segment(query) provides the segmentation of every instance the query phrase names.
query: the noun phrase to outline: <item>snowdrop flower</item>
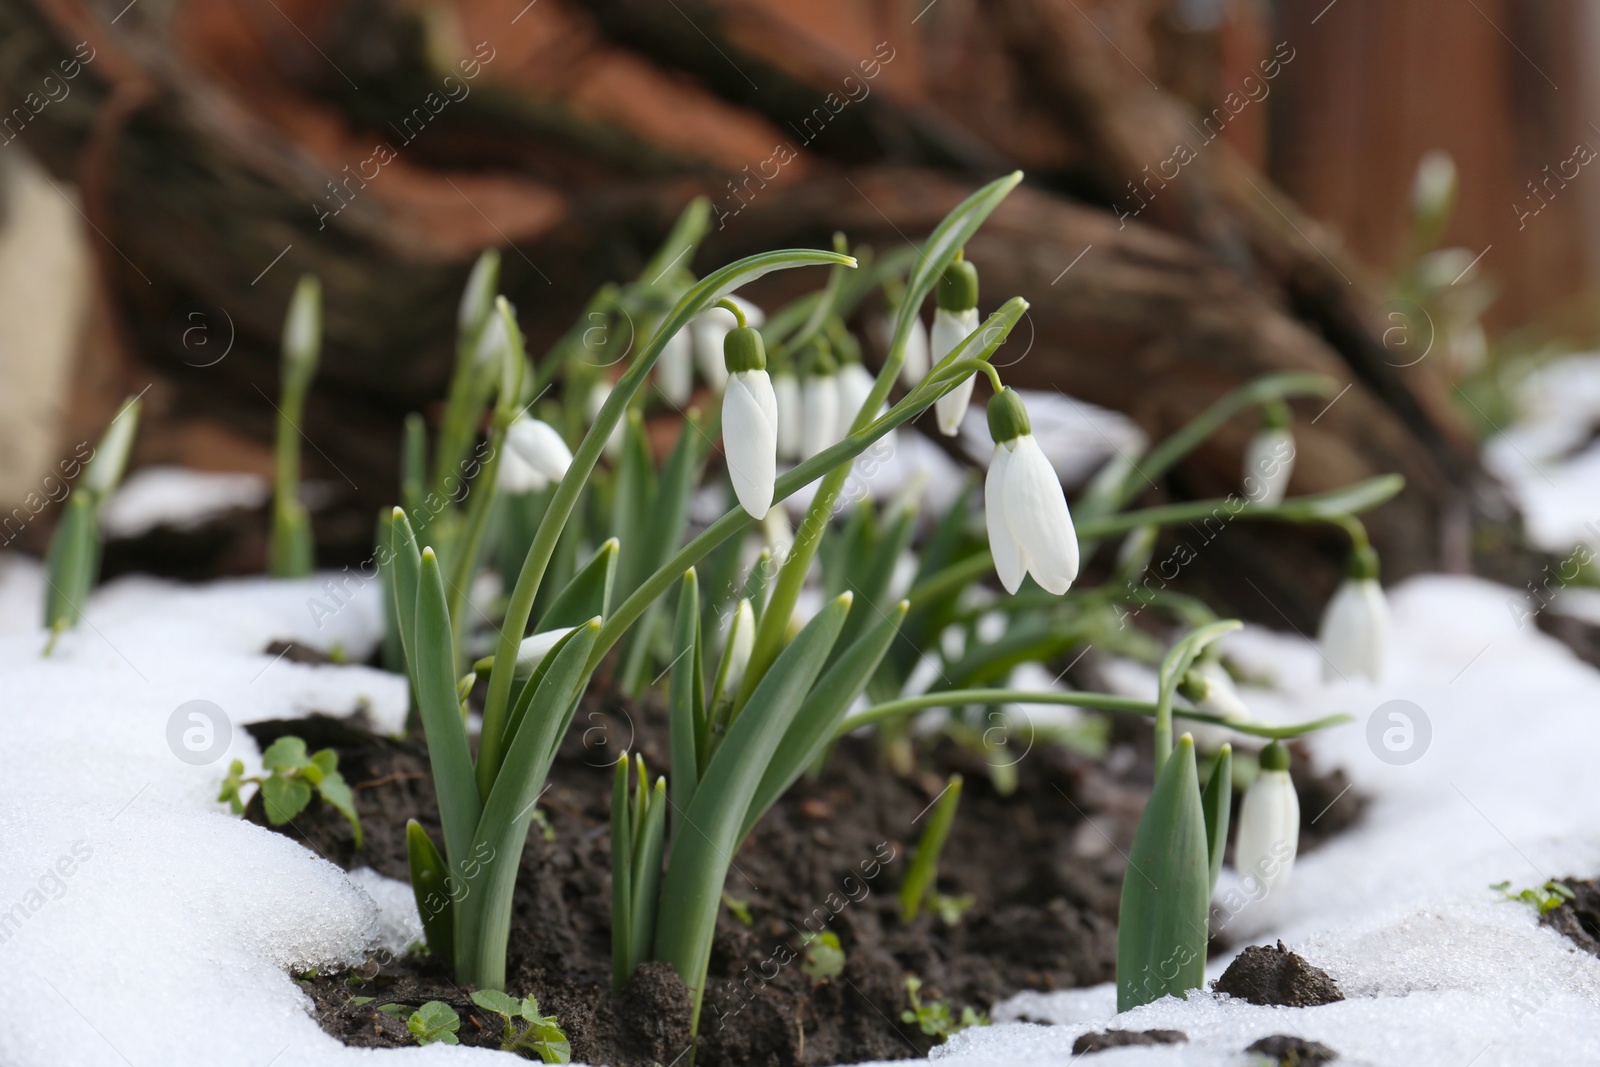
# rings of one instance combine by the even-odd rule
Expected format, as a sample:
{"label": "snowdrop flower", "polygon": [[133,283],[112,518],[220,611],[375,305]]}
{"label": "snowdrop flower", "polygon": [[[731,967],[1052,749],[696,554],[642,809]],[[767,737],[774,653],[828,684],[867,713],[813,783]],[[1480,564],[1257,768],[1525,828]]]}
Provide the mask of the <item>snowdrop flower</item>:
{"label": "snowdrop flower", "polygon": [[1296,452],[1294,439],[1288,424],[1288,412],[1285,405],[1271,405],[1264,414],[1263,424],[1247,445],[1245,453],[1243,483],[1247,497],[1256,506],[1271,507],[1281,503],[1285,496],[1293,469]]}
{"label": "snowdrop flower", "polygon": [[1200,711],[1232,719],[1247,720],[1251,718],[1249,710],[1239,695],[1227,670],[1220,661],[1209,657],[1205,657],[1191,666],[1179,685],[1179,692]]}
{"label": "snowdrop flower", "polygon": [[[900,374],[901,380],[907,389],[914,388],[926,376],[931,366],[928,330],[920,318],[914,318],[907,339]],[[895,319],[890,316],[879,320],[877,330],[882,349],[887,353],[894,343]]]}
{"label": "snowdrop flower", "polygon": [[516,679],[531,677],[543,660],[560,640],[572,631],[573,627],[564,627],[536,633],[526,638],[519,644],[513,674]]}
{"label": "snowdrop flower", "polygon": [[1289,772],[1289,752],[1281,741],[1273,741],[1260,754],[1260,773],[1247,789],[1241,805],[1236,843],[1235,866],[1241,875],[1255,879],[1268,891],[1286,886],[1296,856],[1300,818],[1299,802]]}
{"label": "snowdrop flower", "polygon": [[1382,677],[1389,628],[1389,610],[1378,576],[1378,557],[1369,545],[1362,544],[1352,552],[1348,575],[1330,600],[1323,615],[1319,631],[1319,642],[1324,663],[1324,682],[1363,676],[1376,683]]}
{"label": "snowdrop flower", "polygon": [[[541,490],[564,476],[572,460],[572,454],[558,432],[546,422],[522,415],[514,421],[506,433],[507,454],[502,458],[500,485],[512,492]],[[511,488],[512,485],[523,485],[523,489]]]}
{"label": "snowdrop flower", "polygon": [[781,565],[792,548],[794,540],[794,531],[786,510],[780,506],[769,511],[762,523],[762,536],[765,547],[771,554],[771,558],[775,565]]}
{"label": "snowdrop flower", "polygon": [[[703,377],[714,390],[719,392],[726,387],[728,375],[724,362],[724,342],[727,335],[741,324],[728,309],[715,306],[704,311],[691,322],[695,360]],[[756,306],[738,297],[727,298],[739,308],[748,326],[759,327],[764,321],[764,313]]]}
{"label": "snowdrop flower", "polygon": [[784,369],[774,373],[771,379],[777,410],[777,454],[780,459],[791,461],[800,459],[803,451],[803,416],[800,383],[792,370]]}
{"label": "snowdrop flower", "polygon": [[1030,573],[1042,588],[1055,595],[1065,594],[1079,572],[1079,546],[1060,480],[1033,436],[1025,407],[1015,390],[1004,388],[988,404],[988,422],[995,447],[985,483],[986,519],[990,546],[998,576],[1009,594],[1018,591],[1025,573]]}
{"label": "snowdrop flower", "polygon": [[723,438],[728,469],[737,498],[745,511],[757,520],[763,519],[771,508],[774,491],[779,417],[774,388],[766,370],[766,359],[760,333],[752,327],[742,325],[727,333],[724,344],[724,358],[728,379],[723,399]]}
{"label": "snowdrop flower", "polygon": [[813,373],[806,378],[802,388],[803,400],[802,455],[809,459],[839,440],[840,405],[838,378],[831,355],[824,353],[813,369]]}
{"label": "snowdrop flower", "polygon": [[693,386],[693,344],[690,336],[691,328],[685,327],[674,334],[664,345],[655,367],[657,387],[665,399],[674,406],[681,408],[691,400]]}
{"label": "snowdrop flower", "polygon": [[[837,436],[841,438],[850,428],[868,399],[875,383],[872,375],[859,361],[851,361],[840,368],[838,379],[839,409],[838,424],[836,428]],[[895,435],[892,430],[881,439],[892,449]],[[878,415],[887,410],[885,405],[880,405]]]}
{"label": "snowdrop flower", "polygon": [[[940,280],[937,289],[937,305],[931,334],[930,351],[932,362],[937,364],[978,328],[978,276],[975,267],[963,258],[949,264]],[[937,401],[935,407],[938,430],[946,436],[956,436],[969,404],[975,382],[971,376]]]}
{"label": "snowdrop flower", "polygon": [[[612,390],[612,383],[603,379],[595,383],[588,397],[587,412],[591,425],[597,419]],[[619,419],[603,446],[603,451],[607,458],[614,462],[620,457],[624,443],[624,435],[625,419]]]}

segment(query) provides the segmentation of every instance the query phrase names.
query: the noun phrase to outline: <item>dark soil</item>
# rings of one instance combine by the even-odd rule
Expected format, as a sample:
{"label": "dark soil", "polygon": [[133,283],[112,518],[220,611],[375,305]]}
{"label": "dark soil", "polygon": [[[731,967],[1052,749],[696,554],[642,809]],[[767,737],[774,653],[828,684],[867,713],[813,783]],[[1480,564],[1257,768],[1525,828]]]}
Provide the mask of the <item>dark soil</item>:
{"label": "dark soil", "polygon": [[1339,1057],[1336,1051],[1321,1043],[1294,1036],[1282,1035],[1272,1035],[1261,1039],[1248,1046],[1245,1051],[1271,1057],[1273,1062],[1281,1067],[1315,1067],[1332,1062]]}
{"label": "dark soil", "polygon": [[1215,990],[1257,1005],[1276,1005],[1298,1007],[1316,1006],[1343,1000],[1343,995],[1330,975],[1287,949],[1280,940],[1276,946],[1252,946],[1243,950],[1214,984]]}
{"label": "dark soil", "polygon": [[[1118,719],[1112,757],[1098,761],[1040,743],[1017,765],[1019,788],[1004,798],[992,789],[981,758],[946,742],[924,756],[924,771],[905,779],[881,769],[872,743],[850,738],[839,743],[817,782],[801,781],[765,816],[736,857],[725,890],[749,911],[749,926],[724,907],[711,958],[697,1063],[797,1065],[921,1056],[938,1040],[901,1021],[908,975],[922,978],[921,1001],[943,1000],[957,1019],[967,1005],[983,1011],[1015,991],[1082,987],[1114,978],[1116,916],[1126,852],[1150,785],[1150,730],[1142,721]],[[617,1064],[672,1064],[688,1045],[689,995],[670,968],[645,967],[620,994],[610,990],[609,805],[612,761],[623,748],[643,752],[652,772],[667,772],[665,710],[590,693],[561,749],[541,804],[551,836],[534,827],[520,865],[509,953],[508,992],[532,996],[565,1027],[575,1061]],[[367,866],[406,881],[405,821],[415,817],[439,839],[432,783],[421,738],[381,738],[343,721],[314,717],[249,727],[261,746],[288,732],[339,752],[341,771],[353,787],[367,842],[357,855],[348,823],[316,800],[291,824],[279,829],[344,868]],[[384,1004],[447,1000],[462,1016],[462,1043],[499,1045],[499,1024],[474,1010],[445,967],[421,954],[374,959],[356,972],[301,977],[322,1027],[352,1046],[410,1045],[404,1018],[375,1010]],[[974,899],[953,926],[927,913],[902,924],[896,892],[921,826],[917,820],[958,770],[968,783],[940,867],[938,893]],[[804,931],[825,928],[838,935],[847,959],[838,977],[816,979],[805,972]],[[246,815],[265,824],[258,803]]]}
{"label": "dark soil", "polygon": [[1569,879],[1557,879],[1574,892],[1574,899],[1564,903],[1541,916],[1541,923],[1550,926],[1568,938],[1585,952],[1600,957],[1600,880]]}
{"label": "dark soil", "polygon": [[1176,1030],[1155,1029],[1143,1031],[1129,1031],[1110,1029],[1106,1031],[1083,1034],[1074,1043],[1072,1050],[1074,1056],[1121,1047],[1167,1045],[1185,1043],[1189,1040],[1186,1033]]}

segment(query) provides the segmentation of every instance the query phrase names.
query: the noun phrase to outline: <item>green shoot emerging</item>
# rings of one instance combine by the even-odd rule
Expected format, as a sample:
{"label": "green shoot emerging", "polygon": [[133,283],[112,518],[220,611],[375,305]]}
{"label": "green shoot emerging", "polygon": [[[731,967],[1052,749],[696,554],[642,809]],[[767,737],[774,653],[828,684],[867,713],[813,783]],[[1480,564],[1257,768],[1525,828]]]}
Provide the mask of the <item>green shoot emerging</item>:
{"label": "green shoot emerging", "polygon": [[247,783],[259,787],[266,815],[273,825],[281,825],[292,820],[304,810],[315,793],[347,819],[354,830],[356,849],[362,846],[362,831],[350,788],[338,770],[336,753],[330,747],[308,756],[306,743],[298,737],[287,736],[278,738],[262,755],[264,776],[245,776],[243,762],[233,760],[217,800],[229,803],[235,814],[242,814],[246,806],[240,790]]}

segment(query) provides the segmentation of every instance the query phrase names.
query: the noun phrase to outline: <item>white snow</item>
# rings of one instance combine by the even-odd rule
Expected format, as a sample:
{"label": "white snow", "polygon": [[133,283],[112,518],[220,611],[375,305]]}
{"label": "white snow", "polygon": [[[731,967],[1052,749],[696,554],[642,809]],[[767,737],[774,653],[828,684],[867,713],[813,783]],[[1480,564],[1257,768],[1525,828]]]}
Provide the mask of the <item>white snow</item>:
{"label": "white snow", "polygon": [[267,481],[258,475],[240,472],[205,472],[180,467],[159,465],[142,468],[132,472],[101,508],[101,524],[108,536],[127,538],[136,537],[162,526],[180,530],[193,529],[233,509],[254,509],[263,505],[271,494]]}

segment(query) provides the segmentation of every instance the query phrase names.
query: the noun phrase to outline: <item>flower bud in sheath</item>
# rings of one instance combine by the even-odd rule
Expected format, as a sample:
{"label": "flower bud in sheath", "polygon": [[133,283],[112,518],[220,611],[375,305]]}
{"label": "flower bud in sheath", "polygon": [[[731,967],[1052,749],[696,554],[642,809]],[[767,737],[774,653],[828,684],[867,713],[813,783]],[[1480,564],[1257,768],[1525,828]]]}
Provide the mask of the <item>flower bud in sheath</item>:
{"label": "flower bud in sheath", "polygon": [[1041,587],[1054,595],[1065,594],[1079,572],[1079,547],[1064,493],[1055,471],[1033,436],[1026,410],[1016,392],[1008,387],[991,399],[988,408],[989,424],[995,447],[985,484],[986,523],[997,575],[1008,592],[1017,592],[1025,573],[1031,573]]}
{"label": "flower bud in sheath", "polygon": [[1261,426],[1245,448],[1243,483],[1246,495],[1255,506],[1271,507],[1281,503],[1286,494],[1294,466],[1296,451],[1294,438],[1289,425],[1289,414],[1286,405],[1279,403],[1268,406],[1264,412]]}
{"label": "flower bud in sheath", "polygon": [[[959,258],[948,266],[938,285],[936,310],[931,334],[930,353],[932,363],[937,365],[981,324],[977,312],[978,278],[976,268],[969,262]],[[947,436],[956,436],[971,399],[974,383],[973,377],[969,377],[935,403],[937,425],[941,433]]]}

